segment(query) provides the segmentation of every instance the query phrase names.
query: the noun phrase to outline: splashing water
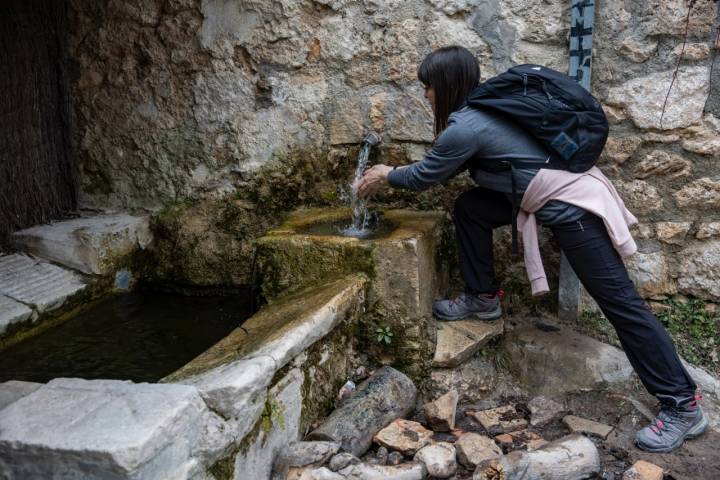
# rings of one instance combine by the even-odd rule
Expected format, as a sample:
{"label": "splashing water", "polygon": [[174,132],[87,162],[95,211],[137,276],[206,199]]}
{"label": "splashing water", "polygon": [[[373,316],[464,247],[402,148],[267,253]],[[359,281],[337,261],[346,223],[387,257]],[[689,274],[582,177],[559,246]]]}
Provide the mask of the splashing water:
{"label": "splashing water", "polygon": [[350,187],[350,201],[352,213],[352,224],[341,230],[341,233],[346,236],[358,237],[363,238],[371,233],[369,226],[371,216],[368,210],[365,200],[360,197],[353,185],[361,179],[367,166],[371,147],[369,143],[363,142],[358,157],[358,161],[354,179]]}

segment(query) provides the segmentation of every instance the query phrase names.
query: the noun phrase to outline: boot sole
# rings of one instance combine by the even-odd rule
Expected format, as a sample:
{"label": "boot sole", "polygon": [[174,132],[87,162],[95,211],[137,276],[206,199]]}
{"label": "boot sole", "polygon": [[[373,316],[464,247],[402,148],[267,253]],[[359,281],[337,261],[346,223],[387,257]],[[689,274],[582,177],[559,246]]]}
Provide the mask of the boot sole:
{"label": "boot sole", "polygon": [[703,411],[702,413],[702,417],[699,423],[690,429],[684,436],[679,439],[669,447],[658,448],[646,447],[642,445],[635,439],[635,445],[642,450],[652,453],[668,453],[673,451],[681,446],[685,440],[689,440],[698,437],[704,433],[709,425],[709,422]]}
{"label": "boot sole", "polygon": [[479,312],[474,314],[452,317],[442,315],[433,310],[433,314],[438,320],[445,321],[458,321],[467,319],[471,319],[473,316],[485,321],[494,320],[502,316],[502,309],[499,304],[493,311],[487,312]]}

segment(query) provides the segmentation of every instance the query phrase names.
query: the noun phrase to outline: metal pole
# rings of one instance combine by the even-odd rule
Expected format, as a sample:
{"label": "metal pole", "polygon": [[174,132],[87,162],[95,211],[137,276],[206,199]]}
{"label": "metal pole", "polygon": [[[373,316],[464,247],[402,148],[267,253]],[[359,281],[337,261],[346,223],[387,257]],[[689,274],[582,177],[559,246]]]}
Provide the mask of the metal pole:
{"label": "metal pole", "polygon": [[[571,0],[571,24],[569,48],[569,76],[577,80],[579,84],[589,91],[591,86],[592,48],[592,39],[595,5],[593,0]],[[562,251],[559,276],[559,317],[564,320],[577,320],[580,291],[580,282]]]}

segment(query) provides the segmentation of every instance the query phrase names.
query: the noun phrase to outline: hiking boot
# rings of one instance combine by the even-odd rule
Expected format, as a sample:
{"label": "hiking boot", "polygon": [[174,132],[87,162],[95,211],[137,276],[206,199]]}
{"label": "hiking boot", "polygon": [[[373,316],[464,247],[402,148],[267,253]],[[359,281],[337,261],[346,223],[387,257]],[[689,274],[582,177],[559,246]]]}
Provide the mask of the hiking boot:
{"label": "hiking boot", "polygon": [[500,317],[502,312],[500,302],[500,294],[481,294],[477,295],[464,293],[453,299],[447,299],[435,301],[433,305],[433,314],[437,319],[448,321],[461,320],[473,316],[483,320],[492,320]]}
{"label": "hiking boot", "polygon": [[665,453],[670,452],[681,446],[684,440],[694,438],[702,434],[708,428],[708,420],[698,404],[699,395],[682,399],[670,396],[657,395],[662,404],[660,412],[650,425],[637,432],[634,443],[641,449],[653,453]]}

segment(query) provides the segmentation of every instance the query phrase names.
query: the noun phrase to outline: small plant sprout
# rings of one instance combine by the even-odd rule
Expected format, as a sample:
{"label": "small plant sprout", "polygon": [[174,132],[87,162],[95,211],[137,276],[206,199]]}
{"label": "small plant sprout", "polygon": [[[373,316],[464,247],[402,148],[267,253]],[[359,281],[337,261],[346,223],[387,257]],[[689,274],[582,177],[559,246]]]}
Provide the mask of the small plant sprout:
{"label": "small plant sprout", "polygon": [[391,331],[389,325],[384,327],[380,327],[376,328],[377,342],[382,343],[390,344],[394,335]]}

